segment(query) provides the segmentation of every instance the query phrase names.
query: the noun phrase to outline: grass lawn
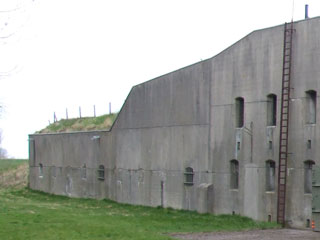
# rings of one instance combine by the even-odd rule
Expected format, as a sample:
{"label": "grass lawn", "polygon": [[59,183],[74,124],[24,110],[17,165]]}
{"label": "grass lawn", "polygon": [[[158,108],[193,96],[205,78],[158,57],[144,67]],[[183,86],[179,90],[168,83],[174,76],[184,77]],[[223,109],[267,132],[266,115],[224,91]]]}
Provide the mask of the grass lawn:
{"label": "grass lawn", "polygon": [[[277,227],[276,223],[267,223],[257,222],[245,217],[225,215],[216,216],[207,214],[198,214],[194,212],[169,209],[134,206],[124,204],[120,204],[107,200],[79,199],[72,199],[67,197],[55,196],[24,188],[0,187],[0,239],[7,240],[32,240],[56,240],[60,239],[77,240],[91,239],[89,240],[126,239],[172,239],[167,233],[180,232],[232,231],[239,230]],[[6,165],[2,163],[0,166]]]}

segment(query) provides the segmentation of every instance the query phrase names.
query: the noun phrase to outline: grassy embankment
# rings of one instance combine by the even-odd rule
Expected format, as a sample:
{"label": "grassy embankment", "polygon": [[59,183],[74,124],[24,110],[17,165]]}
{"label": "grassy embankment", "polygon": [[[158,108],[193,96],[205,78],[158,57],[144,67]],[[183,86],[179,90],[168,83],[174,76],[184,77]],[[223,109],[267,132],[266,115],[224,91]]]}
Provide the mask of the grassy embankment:
{"label": "grassy embankment", "polygon": [[[138,206],[133,206],[124,204],[120,204],[107,200],[79,199],[72,199],[67,197],[55,196],[27,189],[25,185],[2,183],[0,189],[0,239],[11,240],[52,240],[60,239],[77,240],[105,240],[110,239],[114,240],[127,239],[133,240],[138,239],[172,239],[168,233],[187,232],[232,231],[239,230],[273,228],[278,226],[274,223],[256,222],[248,218],[235,215],[222,215],[216,216],[208,214],[197,214],[196,212]],[[10,160],[4,162],[0,159],[0,168],[1,175],[10,173],[18,176],[8,179],[15,179],[19,182],[25,182],[26,175],[17,173],[27,167],[27,162]],[[0,181],[6,180],[0,177]]]}
{"label": "grassy embankment", "polygon": [[96,117],[73,118],[71,119],[62,119],[56,122],[51,124],[44,129],[41,130],[36,133],[48,133],[69,132],[82,131],[103,130],[109,130],[111,127],[117,116],[117,113],[111,113],[113,114],[108,114]]}

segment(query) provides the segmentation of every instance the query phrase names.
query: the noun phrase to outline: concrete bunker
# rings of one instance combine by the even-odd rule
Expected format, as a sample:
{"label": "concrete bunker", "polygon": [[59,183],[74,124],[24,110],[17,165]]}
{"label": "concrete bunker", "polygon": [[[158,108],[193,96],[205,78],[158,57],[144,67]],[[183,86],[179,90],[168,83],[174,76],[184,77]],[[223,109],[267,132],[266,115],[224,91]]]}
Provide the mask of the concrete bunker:
{"label": "concrete bunker", "polygon": [[[280,139],[281,100],[283,61],[283,26],[276,26],[271,28],[254,31],[216,56],[161,76],[133,87],[110,131],[101,131],[47,134],[31,134],[29,138],[30,160],[30,188],[57,194],[78,197],[109,198],[119,202],[152,206],[160,206],[225,214],[234,213],[249,216],[257,220],[272,221],[277,215],[277,193],[278,185],[277,176]],[[310,182],[311,170],[314,164],[319,165],[320,131],[315,130],[320,127],[317,118],[317,93],[320,89],[315,79],[320,79],[320,72],[316,70],[320,62],[320,47],[319,43],[320,25],[320,17],[293,23],[296,30],[293,37],[292,85],[293,95],[290,101],[290,130],[288,136],[288,142],[290,157],[288,168],[286,219],[288,225],[296,227],[305,227],[307,220],[311,219],[311,205]],[[56,168],[56,177],[48,170]]]}

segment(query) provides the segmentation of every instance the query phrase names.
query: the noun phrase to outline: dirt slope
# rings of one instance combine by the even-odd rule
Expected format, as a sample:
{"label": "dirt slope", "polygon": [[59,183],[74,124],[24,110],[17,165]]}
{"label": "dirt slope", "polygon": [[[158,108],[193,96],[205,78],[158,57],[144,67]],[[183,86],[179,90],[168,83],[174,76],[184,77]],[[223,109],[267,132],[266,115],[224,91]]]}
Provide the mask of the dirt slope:
{"label": "dirt slope", "polygon": [[28,167],[29,167],[27,162],[20,165],[15,169],[11,169],[7,171],[0,173],[0,188],[4,188],[13,187],[18,188],[27,186],[28,178],[28,174],[29,170]]}

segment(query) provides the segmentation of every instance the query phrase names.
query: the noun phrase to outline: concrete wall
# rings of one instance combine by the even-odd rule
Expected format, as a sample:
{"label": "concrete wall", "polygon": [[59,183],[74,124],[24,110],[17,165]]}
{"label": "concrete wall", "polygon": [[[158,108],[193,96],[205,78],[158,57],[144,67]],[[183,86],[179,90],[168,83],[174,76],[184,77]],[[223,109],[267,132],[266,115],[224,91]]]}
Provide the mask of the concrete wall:
{"label": "concrete wall", "polygon": [[[31,164],[30,184],[32,188],[56,194],[62,194],[77,197],[89,197],[100,198],[107,197],[120,202],[147,205],[189,209],[193,210],[197,208],[197,186],[208,181],[208,171],[209,105],[210,61],[204,61],[171,73],[140,85],[133,87],[111,131],[105,132],[68,133],[40,135],[30,135],[30,143],[35,145],[35,156],[31,153],[35,160]],[[186,178],[184,172],[186,167],[192,167],[194,172],[194,185],[189,185],[184,184]],[[97,172],[100,164],[105,166],[106,176],[105,182],[97,180]],[[87,179],[80,178],[83,164],[86,164],[87,174]],[[43,176],[39,176],[39,163],[43,165]],[[57,168],[58,172],[54,178],[52,175],[52,168]]]}
{"label": "concrete wall", "polygon": [[[111,194],[109,184],[112,185],[111,180],[107,176],[106,181],[97,181],[97,170],[99,165],[104,164],[109,170],[114,166],[112,152],[112,139],[111,134],[100,132],[86,132],[86,133],[29,135],[30,149],[36,154],[31,154],[30,159],[30,186],[31,188],[59,195],[67,195],[73,197],[80,197],[103,198]],[[40,163],[43,167],[43,174],[40,174]]]}
{"label": "concrete wall", "polygon": [[[236,213],[262,220],[268,220],[268,215],[272,215],[272,220],[276,220],[276,191],[270,193],[265,191],[265,168],[267,159],[278,161],[278,154],[279,118],[276,126],[267,126],[267,94],[275,94],[280,101],[281,90],[283,39],[283,26],[253,32],[217,56],[212,61],[212,82],[211,89],[212,93],[211,110],[211,139],[210,143],[212,160],[210,168],[215,174],[213,182],[222,184],[215,184],[215,208],[217,213]],[[244,98],[244,128],[236,128],[235,121],[235,100],[238,96]],[[239,161],[239,186],[237,190],[230,189],[230,162],[233,158]],[[273,144],[273,149],[267,148],[270,140]],[[280,102],[278,102],[278,116],[280,116]],[[251,145],[251,136],[253,141]],[[237,148],[240,143],[240,149]]]}
{"label": "concrete wall", "polygon": [[[272,220],[276,220],[277,189],[272,192],[265,191],[265,168],[267,160],[273,160],[278,164],[278,141],[279,135],[283,40],[283,25],[272,28],[254,32],[212,59],[212,73],[211,130],[210,153],[212,161],[211,169],[215,174],[214,184],[222,182],[227,183],[215,185],[215,208],[217,213],[230,213],[235,212],[263,220],[268,220],[270,215]],[[317,127],[319,121],[315,124],[306,124],[306,91],[314,90],[319,94],[319,63],[320,57],[319,32],[320,19],[316,18],[295,23],[295,31],[293,39],[293,52],[292,83],[290,117],[289,149],[287,193],[287,206],[286,217],[288,226],[305,227],[307,220],[311,218],[311,194],[304,194],[304,161],[313,160],[317,166],[319,163],[317,150],[319,137]],[[267,126],[267,97],[270,93],[277,95],[277,126]],[[245,101],[245,128],[235,128],[235,97],[243,97]],[[240,165],[240,182],[238,190],[230,190],[229,161],[236,158]],[[312,149],[307,149],[307,139],[312,140]],[[272,140],[273,148],[269,149],[268,142]],[[237,141],[240,141],[241,149],[237,150]],[[253,139],[253,146],[251,146],[251,132]],[[252,199],[258,199],[255,205]],[[317,111],[317,119],[319,119],[319,111]],[[253,207],[248,211],[249,205]],[[255,172],[252,168],[256,168]]]}
{"label": "concrete wall", "polygon": [[[181,69],[133,87],[110,132],[96,132],[30,135],[30,160],[30,184],[31,188],[53,193],[77,197],[110,198],[119,202],[196,210],[200,212],[231,213],[246,215],[259,220],[276,220],[277,200],[277,183],[274,190],[266,191],[266,160],[275,161],[277,176],[282,69],[283,39],[284,25],[253,32],[216,56],[212,58]],[[293,39],[292,96],[290,112],[290,129],[286,217],[288,225],[296,227],[305,227],[307,220],[311,218],[311,194],[304,194],[304,161],[311,160],[319,166],[318,154],[319,134],[317,130],[319,122],[319,111],[316,112],[318,121],[312,125],[307,123],[306,91],[313,90],[319,93],[320,31],[320,17],[295,23],[295,31]],[[267,97],[270,93],[277,96],[277,121],[275,126],[267,126]],[[235,124],[236,114],[235,100],[238,96],[244,99],[244,126],[238,129]],[[235,190],[230,188],[231,173],[230,168],[230,160],[237,160],[239,164],[239,187]],[[188,166],[194,169],[194,185],[185,184],[185,170]],[[106,170],[105,181],[97,180],[97,169],[102,164]],[[80,177],[85,163],[87,168],[87,178]],[[43,164],[43,176],[39,176],[39,163]],[[311,149],[307,149],[307,140],[311,140]]]}

